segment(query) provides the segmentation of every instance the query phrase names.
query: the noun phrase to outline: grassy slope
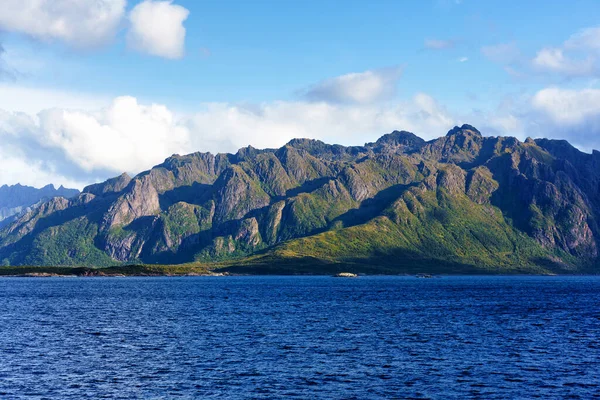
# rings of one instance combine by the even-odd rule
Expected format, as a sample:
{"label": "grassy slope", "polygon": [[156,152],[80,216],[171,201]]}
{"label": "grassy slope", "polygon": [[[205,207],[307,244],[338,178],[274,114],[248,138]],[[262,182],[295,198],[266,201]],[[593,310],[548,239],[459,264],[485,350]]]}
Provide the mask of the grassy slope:
{"label": "grassy slope", "polygon": [[[286,242],[268,253],[233,262],[227,270],[237,272],[310,272],[321,271],[329,273],[342,270],[371,273],[415,273],[420,272],[443,273],[534,273],[569,272],[569,266],[551,262],[552,257],[533,240],[512,228],[504,219],[499,210],[489,206],[476,205],[463,196],[437,195],[430,192],[421,195],[407,194],[383,215],[363,224],[348,228],[328,231],[317,235]],[[407,202],[411,202],[414,213],[410,211]]]}

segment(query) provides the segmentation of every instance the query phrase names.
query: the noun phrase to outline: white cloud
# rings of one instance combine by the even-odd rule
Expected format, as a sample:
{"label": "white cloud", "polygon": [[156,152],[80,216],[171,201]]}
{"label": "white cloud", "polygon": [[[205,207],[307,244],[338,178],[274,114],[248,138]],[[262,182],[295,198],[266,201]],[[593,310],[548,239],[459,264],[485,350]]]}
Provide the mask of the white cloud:
{"label": "white cloud", "polygon": [[336,104],[296,102],[276,102],[262,105],[253,109],[224,104],[210,104],[203,110],[194,114],[189,125],[192,133],[192,143],[199,149],[203,144],[213,147],[210,151],[233,151],[249,144],[259,148],[281,146],[292,138],[305,137],[319,139],[329,143],[336,143],[348,145],[362,144],[367,141],[374,140],[384,133],[397,129],[411,130],[425,137],[432,138],[444,133],[453,122],[449,113],[429,96],[424,94],[418,94],[412,100],[381,106],[344,105]]}
{"label": "white cloud", "polygon": [[568,76],[588,76],[594,73],[596,68],[595,67],[594,59],[590,57],[583,59],[574,59],[565,55],[563,49],[559,48],[544,48],[538,52],[532,62],[535,68],[544,71],[564,74]]}
{"label": "white cloud", "polygon": [[395,67],[385,68],[356,73],[350,73],[323,81],[310,88],[304,93],[304,97],[310,101],[321,101],[335,103],[354,103],[367,104],[390,98],[396,93],[396,85],[402,74],[402,67],[396,65]]}
{"label": "white cloud", "polygon": [[186,30],[183,25],[189,14],[188,10],[181,6],[172,4],[172,1],[163,1],[145,0],[133,8],[129,15],[129,19],[131,24],[127,37],[129,46],[138,51],[152,55],[172,59],[183,58]]}
{"label": "white cloud", "polygon": [[430,39],[426,39],[424,42],[424,47],[428,49],[437,50],[441,50],[446,49],[453,48],[456,44],[454,40],[446,40]]}
{"label": "white cloud", "polygon": [[600,89],[587,89],[575,90],[556,87],[547,87],[536,92],[531,95],[516,96],[503,103],[498,109],[472,116],[472,120],[476,126],[481,126],[483,132],[494,135],[515,136],[523,140],[527,137],[557,139],[564,139],[581,150],[589,152],[594,149],[600,149],[600,93]]}
{"label": "white cloud", "polygon": [[0,182],[3,184],[13,185],[18,183],[36,187],[42,187],[50,183],[54,183],[57,187],[61,185],[68,188],[81,188],[85,186],[85,182],[72,179],[61,174],[52,169],[52,165],[41,160],[29,160],[22,154],[14,152],[10,150],[0,149],[0,163],[2,167],[0,170]]}
{"label": "white cloud", "polygon": [[562,79],[585,78],[600,76],[600,27],[593,27],[583,29],[572,35],[562,43],[556,46],[549,46],[539,49],[533,57],[524,58],[515,42],[503,43],[481,47],[482,54],[491,61],[504,65],[505,71],[510,75],[517,78],[542,74],[548,77],[554,77]]}
{"label": "white cloud", "polygon": [[595,89],[572,90],[556,88],[547,88],[537,92],[532,99],[532,104],[534,108],[545,113],[553,122],[563,125],[574,125],[583,123],[591,119],[600,117],[600,90]]}
{"label": "white cloud", "polygon": [[126,171],[135,174],[161,162],[172,153],[185,154],[196,151],[231,152],[248,145],[259,148],[278,147],[297,137],[306,137],[347,145],[356,145],[375,140],[383,134],[398,129],[409,130],[426,139],[432,139],[441,136],[454,125],[469,123],[481,129],[484,134],[517,136],[522,139],[528,136],[567,139],[584,150],[600,147],[600,89],[569,90],[557,88],[546,88],[530,96],[520,95],[503,102],[496,110],[471,112],[462,115],[451,112],[429,95],[420,93],[409,99],[383,103],[355,104],[297,101],[280,101],[244,106],[226,103],[206,103],[193,113],[179,114],[163,105],[141,103],[133,97],[118,97],[103,108],[78,109],[55,108],[34,114],[0,111],[0,161],[4,167],[0,173],[0,183],[20,183],[40,186],[47,183],[82,186]]}
{"label": "white cloud", "polygon": [[34,115],[45,109],[54,108],[77,109],[95,109],[103,107],[110,102],[111,97],[105,97],[101,95],[91,95],[82,93],[37,87],[29,87],[16,84],[0,82],[0,109],[13,112],[25,112]]}
{"label": "white cloud", "polygon": [[570,49],[579,49],[596,50],[600,50],[600,27],[592,27],[583,29],[573,35],[564,43],[564,47]]}
{"label": "white cloud", "polygon": [[92,1],[70,0],[2,0],[0,16],[0,30],[21,33],[42,41],[51,41],[58,40],[78,48],[96,47],[105,44],[113,39],[119,27],[125,11],[126,0],[96,0]]}
{"label": "white cloud", "polygon": [[[411,130],[427,138],[438,137],[456,123],[448,111],[428,95],[418,94],[411,100],[379,105],[358,105],[299,102],[275,102],[246,107],[224,103],[207,103],[193,114],[179,115],[162,105],[145,105],[130,97],[115,98],[108,107],[99,110],[77,111],[57,108],[43,111],[35,115],[12,112],[0,111],[0,137],[5,153],[0,152],[0,162],[12,153],[8,167],[18,169],[10,180],[6,172],[0,176],[0,181],[38,184],[41,180],[58,184],[78,182],[89,183],[124,172],[137,173],[159,163],[173,153],[184,154],[196,151],[233,152],[248,145],[260,148],[281,146],[294,137],[304,137],[320,139],[330,143],[351,144],[363,144],[395,129]],[[18,165],[29,165],[25,169]]]}
{"label": "white cloud", "polygon": [[575,90],[556,88],[546,88],[536,93],[531,100],[532,108],[529,118],[538,122],[534,128],[538,129],[537,137],[543,136],[569,140],[574,145],[585,151],[590,151],[594,149],[600,149],[600,109],[600,89],[589,89]]}
{"label": "white cloud", "polygon": [[107,108],[96,113],[55,109],[44,111],[39,114],[39,141],[49,147],[55,147],[63,151],[65,156],[86,171],[101,169],[117,171],[137,171],[144,166],[148,167],[161,161],[170,154],[188,150],[185,146],[189,141],[189,132],[185,127],[178,124],[172,112],[164,106],[152,104],[148,106],[140,105],[134,97],[119,97]]}
{"label": "white cloud", "polygon": [[539,50],[531,61],[531,66],[533,70],[538,72],[554,74],[561,77],[572,78],[588,78],[600,75],[600,27],[593,27],[583,29],[572,35],[559,46],[551,47],[545,47]]}
{"label": "white cloud", "polygon": [[469,60],[468,57],[462,57],[458,59],[458,62],[463,63],[468,61]]}

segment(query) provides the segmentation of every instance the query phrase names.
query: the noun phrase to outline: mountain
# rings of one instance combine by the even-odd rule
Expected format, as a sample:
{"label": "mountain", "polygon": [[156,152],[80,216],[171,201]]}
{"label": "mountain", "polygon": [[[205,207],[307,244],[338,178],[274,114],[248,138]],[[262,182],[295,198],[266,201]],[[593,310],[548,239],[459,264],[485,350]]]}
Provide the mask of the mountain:
{"label": "mountain", "polygon": [[428,142],[407,131],[395,131],[363,146],[329,145],[317,140],[295,139],[279,149],[242,148],[235,154],[195,153],[183,156],[174,155],[155,167],[132,178],[125,174],[85,188],[82,193],[71,199],[56,197],[31,210],[0,230],[0,261],[5,265],[55,265],[104,266],[125,263],[190,263],[215,265],[236,272],[310,273],[343,270],[378,273],[433,272],[462,273],[576,273],[597,271],[600,233],[600,153],[585,154],[564,141],[542,139],[521,141],[511,137],[484,137],[475,127],[464,125]]}
{"label": "mountain", "polygon": [[7,225],[14,220],[17,215],[46,201],[54,197],[62,197],[69,198],[77,196],[80,192],[76,189],[68,189],[61,186],[57,189],[51,184],[39,189],[33,187],[17,184],[12,186],[4,185],[0,186],[0,227]]}

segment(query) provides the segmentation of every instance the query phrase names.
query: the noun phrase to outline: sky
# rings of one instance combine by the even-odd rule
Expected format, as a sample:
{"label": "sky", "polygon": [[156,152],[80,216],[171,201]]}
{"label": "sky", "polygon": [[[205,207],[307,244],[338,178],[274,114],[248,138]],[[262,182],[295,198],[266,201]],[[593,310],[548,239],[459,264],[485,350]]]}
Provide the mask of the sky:
{"label": "sky", "polygon": [[170,155],[196,152],[234,152],[243,146],[278,147],[299,136],[347,145],[362,145],[394,130],[408,130],[428,140],[442,136],[455,125],[470,123],[486,135],[565,139],[586,153],[600,148],[600,2],[593,0],[498,1],[488,0],[355,1],[197,0],[0,0],[0,185],[20,183],[39,187],[49,183],[77,188],[127,172],[133,175],[158,164]]}

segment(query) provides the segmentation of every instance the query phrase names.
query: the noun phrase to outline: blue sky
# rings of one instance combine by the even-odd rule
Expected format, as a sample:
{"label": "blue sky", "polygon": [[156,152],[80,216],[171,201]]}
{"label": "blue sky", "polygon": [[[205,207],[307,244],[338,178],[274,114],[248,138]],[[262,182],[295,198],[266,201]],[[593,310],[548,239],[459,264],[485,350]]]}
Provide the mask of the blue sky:
{"label": "blue sky", "polygon": [[[23,35],[4,34],[4,46],[42,55],[53,61],[49,68],[24,79],[23,83],[55,88],[102,93],[111,96],[127,94],[153,101],[175,101],[185,105],[211,101],[252,102],[294,99],[298,90],[326,78],[354,72],[396,65],[405,65],[404,76],[398,87],[403,95],[423,91],[463,106],[473,105],[467,96],[475,91],[482,96],[493,96],[497,90],[507,91],[544,85],[543,80],[514,82],[497,64],[491,63],[480,52],[482,46],[513,42],[525,51],[533,54],[542,47],[559,43],[581,28],[598,24],[600,3],[596,1],[538,1],[518,2],[465,0],[459,3],[452,1],[346,1],[343,6],[339,1],[180,1],[174,2],[190,10],[186,26],[185,58],[174,61],[128,51],[123,40],[116,40],[113,44],[94,51],[72,49],[62,43],[38,43]],[[425,40],[454,41],[453,48],[437,50],[425,49]],[[456,61],[463,57],[470,59],[463,63]],[[137,4],[130,1],[129,8]]]}
{"label": "blue sky", "polygon": [[5,145],[0,149],[0,162],[11,167],[0,172],[0,184],[20,182],[39,186],[47,181],[79,186],[126,171],[134,174],[155,164],[174,152],[233,151],[245,145],[277,147],[296,135],[345,144],[362,144],[394,129],[408,129],[429,140],[442,135],[456,123],[472,123],[486,134],[566,138],[585,151],[599,147],[600,107],[600,1],[495,1],[457,0],[405,1],[267,1],[53,0],[2,0],[5,10],[0,17],[0,135]]}

